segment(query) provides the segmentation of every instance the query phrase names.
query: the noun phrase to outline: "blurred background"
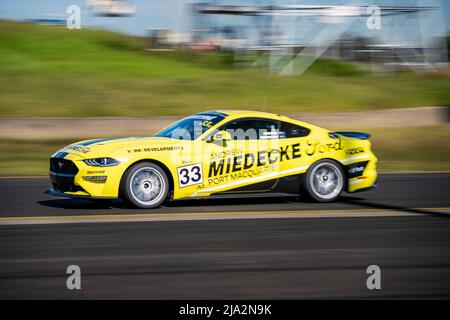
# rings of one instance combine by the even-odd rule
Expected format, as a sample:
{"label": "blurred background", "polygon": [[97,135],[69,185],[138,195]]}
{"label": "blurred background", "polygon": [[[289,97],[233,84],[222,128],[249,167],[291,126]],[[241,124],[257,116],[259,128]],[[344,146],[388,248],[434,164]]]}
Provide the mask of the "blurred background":
{"label": "blurred background", "polygon": [[126,0],[0,0],[0,157],[0,175],[47,175],[49,156],[60,147],[77,140],[114,136],[149,135],[185,115],[212,109],[250,109],[284,114],[331,129],[360,130],[372,133],[373,147],[380,160],[379,167],[381,172],[450,171],[450,69],[449,64],[450,2],[435,0],[368,1],[244,0],[238,1]]}

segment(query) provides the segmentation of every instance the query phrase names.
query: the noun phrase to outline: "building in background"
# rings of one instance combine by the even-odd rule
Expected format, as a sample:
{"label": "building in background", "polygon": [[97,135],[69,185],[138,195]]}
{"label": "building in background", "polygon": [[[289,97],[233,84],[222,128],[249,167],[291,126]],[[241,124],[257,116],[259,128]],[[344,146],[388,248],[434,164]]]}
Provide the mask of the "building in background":
{"label": "building in background", "polygon": [[[0,16],[44,24],[65,25],[67,6],[74,4],[80,6],[82,27],[98,28],[122,32],[134,35],[150,37],[151,49],[175,50],[179,48],[197,50],[216,50],[232,52],[236,65],[247,64],[266,67],[271,73],[281,75],[302,74],[318,57],[363,63],[376,70],[380,68],[392,70],[407,68],[432,70],[448,63],[445,18],[440,6],[442,0],[398,0],[398,5],[373,7],[377,3],[389,3],[382,0],[359,1],[360,5],[354,5],[352,1],[338,0],[317,1],[318,5],[305,4],[300,0],[204,0],[209,2],[190,0],[150,1],[142,0],[69,0],[33,2],[23,0],[0,4]],[[376,14],[380,17],[380,26],[372,23]]]}
{"label": "building in background", "polygon": [[[265,65],[273,73],[281,75],[301,74],[319,57],[367,63],[374,67],[382,67],[391,69],[406,68],[434,69],[448,62],[447,47],[445,40],[445,23],[436,28],[436,19],[444,19],[438,3],[434,1],[427,1],[427,6],[419,4],[423,1],[416,1],[418,5],[414,6],[333,5],[328,5],[322,2],[318,5],[304,5],[299,1],[248,1],[244,4],[234,5],[226,2],[200,3],[193,4],[193,40],[204,45],[235,52],[236,60],[241,59],[242,55],[252,55],[256,58],[252,63],[256,65]],[[429,28],[433,22],[433,29]]]}
{"label": "building in background", "polygon": [[94,15],[101,16],[109,17],[126,16],[133,16],[136,12],[136,6],[130,2],[118,0],[87,0],[87,5],[89,9]]}

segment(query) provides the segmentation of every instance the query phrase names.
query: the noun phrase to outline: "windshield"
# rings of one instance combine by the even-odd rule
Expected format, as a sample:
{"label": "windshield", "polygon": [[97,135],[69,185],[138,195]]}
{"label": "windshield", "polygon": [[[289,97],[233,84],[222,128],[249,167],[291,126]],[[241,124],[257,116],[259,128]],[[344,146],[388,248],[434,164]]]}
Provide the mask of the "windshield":
{"label": "windshield", "polygon": [[156,137],[163,137],[181,140],[195,140],[199,136],[212,127],[224,119],[226,115],[218,112],[210,112],[206,113],[196,114],[181,120],[162,130],[155,134]]}

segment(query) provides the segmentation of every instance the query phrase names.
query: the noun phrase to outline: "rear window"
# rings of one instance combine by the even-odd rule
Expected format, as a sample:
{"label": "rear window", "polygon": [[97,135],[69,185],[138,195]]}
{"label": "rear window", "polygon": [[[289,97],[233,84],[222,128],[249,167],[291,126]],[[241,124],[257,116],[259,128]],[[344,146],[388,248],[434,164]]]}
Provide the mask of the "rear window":
{"label": "rear window", "polygon": [[301,126],[286,122],[282,122],[281,125],[280,134],[280,138],[296,138],[308,136],[311,130],[307,128]]}

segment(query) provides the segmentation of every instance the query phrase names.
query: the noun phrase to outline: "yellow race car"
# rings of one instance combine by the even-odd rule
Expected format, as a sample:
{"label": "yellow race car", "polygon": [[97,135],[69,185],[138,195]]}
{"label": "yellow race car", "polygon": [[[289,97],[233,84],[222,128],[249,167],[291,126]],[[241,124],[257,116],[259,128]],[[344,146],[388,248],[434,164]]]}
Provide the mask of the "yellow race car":
{"label": "yellow race car", "polygon": [[368,134],[355,132],[335,132],[280,115],[250,111],[223,110],[199,113],[180,120],[150,137],[108,138],[78,142],[65,147],[50,157],[50,179],[52,188],[46,192],[57,196],[99,199],[114,199],[121,198],[133,205],[142,208],[156,208],[165,201],[187,198],[200,198],[214,196],[250,196],[256,193],[265,193],[305,195],[319,202],[330,202],[336,200],[343,191],[352,192],[366,190],[376,186],[377,176],[376,167],[377,159],[372,152]]}

